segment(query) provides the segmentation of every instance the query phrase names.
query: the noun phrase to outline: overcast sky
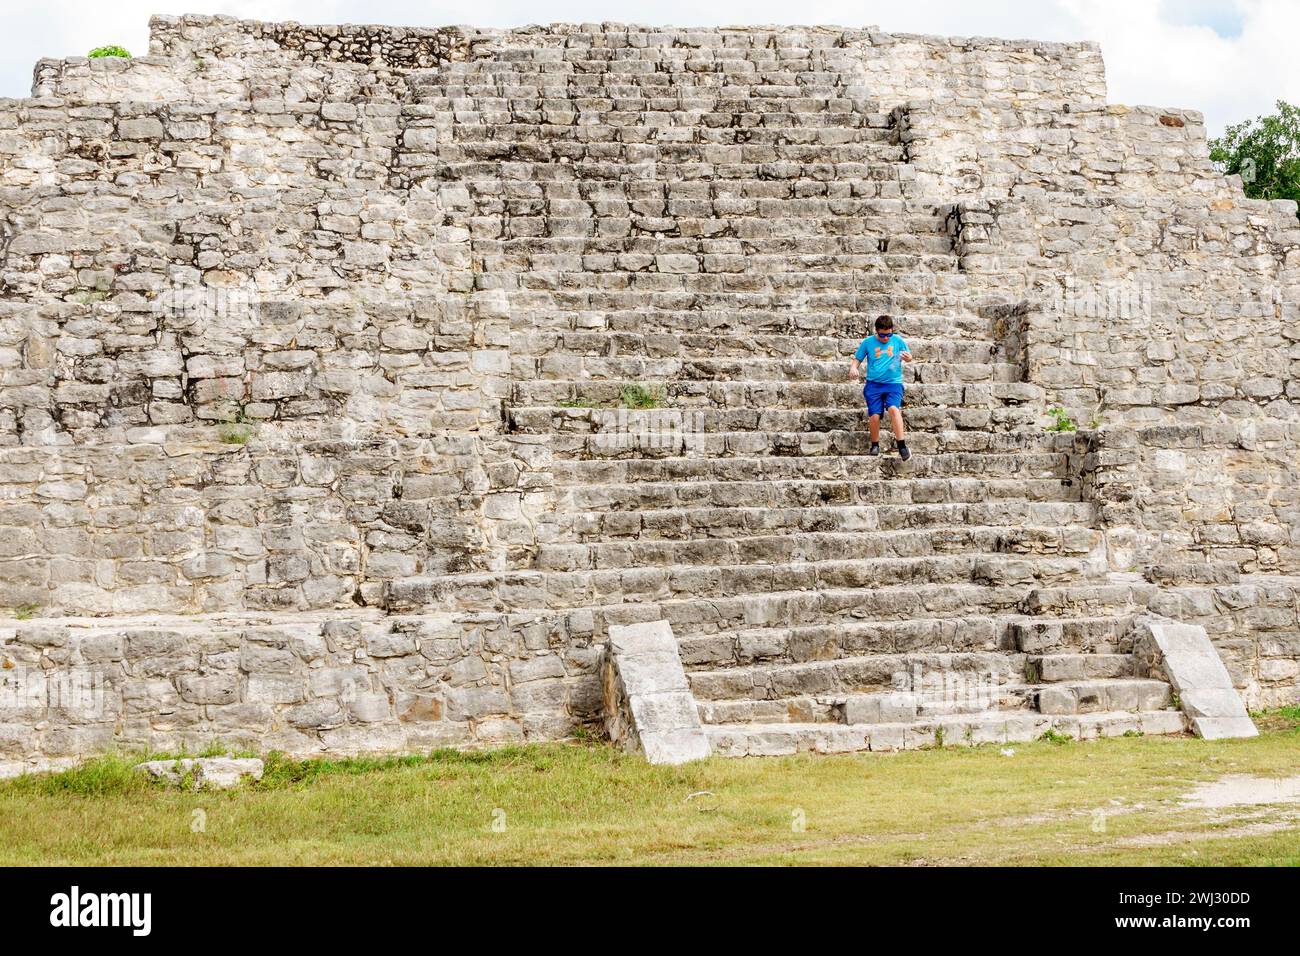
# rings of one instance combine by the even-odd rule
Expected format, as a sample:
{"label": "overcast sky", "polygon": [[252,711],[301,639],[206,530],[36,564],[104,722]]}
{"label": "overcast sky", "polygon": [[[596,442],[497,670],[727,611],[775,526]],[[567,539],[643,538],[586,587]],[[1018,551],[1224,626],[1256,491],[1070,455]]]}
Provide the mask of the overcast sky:
{"label": "overcast sky", "polygon": [[886,31],[1100,42],[1107,66],[1110,100],[1117,103],[1195,108],[1205,112],[1212,136],[1226,124],[1270,110],[1277,98],[1300,101],[1300,2],[1293,0],[906,0],[637,0],[286,0],[166,2],[162,0],[5,0],[1,22],[0,96],[20,97],[30,93],[31,69],[37,57],[83,55],[95,46],[117,42],[139,56],[147,52],[147,21],[150,13],[224,13],[248,18],[323,23],[365,22],[418,26],[458,24],[508,26],[561,21],[612,21],[682,25],[793,23],[877,26]]}

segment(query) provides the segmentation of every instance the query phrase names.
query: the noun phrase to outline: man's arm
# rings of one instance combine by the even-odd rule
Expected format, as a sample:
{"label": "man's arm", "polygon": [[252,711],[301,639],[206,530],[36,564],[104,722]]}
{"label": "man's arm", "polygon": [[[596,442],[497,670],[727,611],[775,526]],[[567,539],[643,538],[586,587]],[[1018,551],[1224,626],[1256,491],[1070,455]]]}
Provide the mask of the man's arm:
{"label": "man's arm", "polygon": [[860,372],[861,366],[859,360],[854,356],[851,360],[851,364],[849,378],[850,382],[857,382],[860,377]]}

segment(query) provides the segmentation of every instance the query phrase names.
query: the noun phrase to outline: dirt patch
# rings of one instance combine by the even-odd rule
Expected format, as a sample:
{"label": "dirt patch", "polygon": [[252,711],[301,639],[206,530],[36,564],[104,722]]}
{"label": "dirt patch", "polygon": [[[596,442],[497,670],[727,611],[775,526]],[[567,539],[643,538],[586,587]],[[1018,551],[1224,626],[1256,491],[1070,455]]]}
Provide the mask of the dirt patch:
{"label": "dirt patch", "polygon": [[1200,785],[1182,798],[1184,806],[1199,808],[1220,808],[1234,806],[1300,802],[1300,776],[1285,778],[1265,778],[1246,775],[1228,775],[1217,780]]}

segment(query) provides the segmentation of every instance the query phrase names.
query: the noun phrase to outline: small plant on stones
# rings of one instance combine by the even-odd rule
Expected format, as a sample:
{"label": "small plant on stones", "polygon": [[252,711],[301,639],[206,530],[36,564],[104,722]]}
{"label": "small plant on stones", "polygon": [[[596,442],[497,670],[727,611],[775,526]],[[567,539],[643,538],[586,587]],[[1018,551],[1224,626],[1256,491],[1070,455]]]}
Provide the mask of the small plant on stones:
{"label": "small plant on stones", "polygon": [[116,57],[125,58],[131,58],[130,52],[123,47],[118,45],[105,45],[93,49],[87,54],[88,58]]}
{"label": "small plant on stones", "polygon": [[18,620],[29,620],[33,618],[39,609],[39,605],[26,603],[18,606],[14,609],[14,618]]}
{"label": "small plant on stones", "polygon": [[652,409],[661,407],[664,401],[664,395],[662,386],[645,386],[640,384],[633,383],[624,385],[620,393],[620,403],[627,409]]}
{"label": "small plant on stones", "polygon": [[231,402],[226,420],[218,425],[218,438],[224,444],[232,444],[245,445],[250,441],[253,435],[253,421],[247,417],[242,403]]}
{"label": "small plant on stones", "polygon": [[1063,407],[1054,407],[1047,410],[1048,414],[1053,420],[1051,424],[1047,426],[1046,431],[1060,433],[1077,431],[1077,425]]}
{"label": "small plant on stones", "polygon": [[1040,740],[1059,745],[1067,743],[1073,740],[1071,735],[1060,731],[1055,728],[1050,728],[1041,735]]}

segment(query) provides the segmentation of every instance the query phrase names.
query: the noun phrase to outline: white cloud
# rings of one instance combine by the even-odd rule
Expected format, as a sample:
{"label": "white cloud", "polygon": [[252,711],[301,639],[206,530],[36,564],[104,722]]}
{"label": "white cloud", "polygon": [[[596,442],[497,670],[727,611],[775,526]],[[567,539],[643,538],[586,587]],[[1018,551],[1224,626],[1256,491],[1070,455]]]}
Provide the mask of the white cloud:
{"label": "white cloud", "polygon": [[[829,23],[850,26],[876,25],[888,31],[1064,40],[1093,39],[1102,43],[1112,102],[1194,108],[1205,112],[1212,136],[1226,124],[1270,110],[1276,98],[1300,101],[1300,58],[1294,54],[1295,37],[1300,33],[1300,4],[1287,0],[1008,0],[980,3],[963,0],[913,0],[906,4],[876,0],[808,0],[800,5],[778,0],[580,0],[471,0],[420,2],[413,0],[237,0],[204,4],[203,11],[270,20],[291,19],[306,22],[369,22],[426,26],[464,23],[496,27],[555,21],[616,21],[687,25],[758,23]],[[83,55],[94,46],[118,42],[138,54],[146,52],[149,14],[195,12],[195,2],[49,0],[6,4],[0,73],[0,96],[27,96],[37,57]]]}

